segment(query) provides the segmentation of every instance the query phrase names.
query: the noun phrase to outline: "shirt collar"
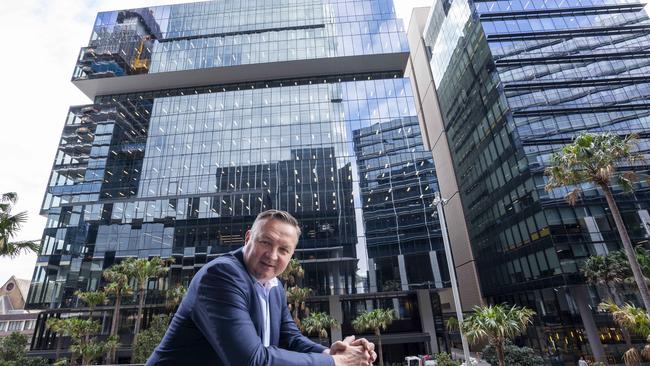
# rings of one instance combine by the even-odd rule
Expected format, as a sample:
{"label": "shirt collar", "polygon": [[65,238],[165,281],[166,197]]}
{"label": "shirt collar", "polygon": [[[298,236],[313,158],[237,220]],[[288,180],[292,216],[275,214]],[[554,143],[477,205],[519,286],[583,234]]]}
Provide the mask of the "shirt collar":
{"label": "shirt collar", "polygon": [[258,284],[266,290],[269,291],[273,288],[279,285],[279,282],[276,276],[264,284],[263,285],[261,281],[255,280],[256,284]]}
{"label": "shirt collar", "polygon": [[269,291],[273,288],[279,285],[279,281],[277,277],[275,277],[270,280],[264,284],[253,276],[247,269],[247,272],[255,285],[259,286],[268,292]]}

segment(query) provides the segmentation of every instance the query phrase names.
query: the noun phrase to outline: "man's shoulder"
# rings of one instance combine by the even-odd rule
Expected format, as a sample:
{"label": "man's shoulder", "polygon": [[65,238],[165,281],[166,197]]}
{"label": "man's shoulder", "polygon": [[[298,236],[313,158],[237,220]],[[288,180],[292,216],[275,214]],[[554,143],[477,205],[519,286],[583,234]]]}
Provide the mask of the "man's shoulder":
{"label": "man's shoulder", "polygon": [[216,276],[220,277],[224,276],[228,277],[245,278],[247,277],[247,272],[241,260],[237,257],[238,251],[233,251],[220,256],[212,260],[203,266],[196,274],[194,278],[198,279],[201,281],[206,279],[206,277],[211,277]]}

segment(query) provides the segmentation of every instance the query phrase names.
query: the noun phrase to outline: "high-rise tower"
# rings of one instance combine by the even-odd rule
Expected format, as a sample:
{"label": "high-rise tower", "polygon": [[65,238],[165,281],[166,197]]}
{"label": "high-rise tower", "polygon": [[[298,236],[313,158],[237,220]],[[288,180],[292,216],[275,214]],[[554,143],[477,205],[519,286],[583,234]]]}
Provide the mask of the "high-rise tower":
{"label": "high-rise tower", "polygon": [[[305,270],[305,285],[313,289],[312,308],[328,311],[341,321],[343,334],[353,333],[350,323],[359,311],[380,306],[394,308],[400,316],[389,331],[401,336],[387,339],[395,358],[439,348],[440,310],[451,311],[446,288],[448,278],[439,227],[432,203],[437,183],[431,155],[423,147],[409,79],[403,77],[409,51],[402,21],[395,18],[392,0],[291,0],[215,1],[98,13],[88,45],[81,49],[72,80],[93,102],[89,105],[70,107],[42,209],[48,220],[28,300],[30,308],[51,308],[41,318],[78,306],[74,291],[101,288],[103,270],[127,257],[174,257],[167,280],[149,283],[150,303],[156,303],[156,293],[176,284],[188,284],[196,270],[208,261],[243,244],[244,235],[258,213],[271,207],[290,211],[301,222],[303,232],[296,254]],[[39,327],[33,349],[51,348],[49,335]],[[131,317],[120,320],[127,330]],[[122,341],[128,345],[128,331]]]}
{"label": "high-rise tower", "polygon": [[[471,244],[471,252],[467,256],[476,266],[482,293],[490,303],[514,303],[532,308],[539,314],[527,335],[529,342],[551,360],[575,363],[580,354],[591,354],[602,360],[606,353],[613,360],[626,350],[621,331],[605,316],[596,311],[597,302],[608,297],[603,288],[586,287],[579,269],[586,258],[592,255],[604,255],[620,248],[618,235],[603,194],[593,186],[584,185],[582,195],[574,207],[563,200],[569,189],[555,189],[546,193],[544,171],[552,154],[583,131],[640,135],[639,150],[647,155],[650,106],[647,101],[650,94],[648,49],[650,45],[648,8],[645,1],[592,0],[560,1],[495,1],[433,0],[431,9],[413,18],[409,39],[412,53],[411,74],[415,76],[424,124],[423,133],[433,149],[442,191],[456,194],[456,212],[465,218],[465,234]],[[634,245],[647,246],[650,226],[648,184],[642,179],[633,195],[625,195],[615,181],[613,189]],[[621,294],[628,301],[635,301],[635,292],[631,286]],[[646,161],[631,168],[644,175],[648,168]]]}

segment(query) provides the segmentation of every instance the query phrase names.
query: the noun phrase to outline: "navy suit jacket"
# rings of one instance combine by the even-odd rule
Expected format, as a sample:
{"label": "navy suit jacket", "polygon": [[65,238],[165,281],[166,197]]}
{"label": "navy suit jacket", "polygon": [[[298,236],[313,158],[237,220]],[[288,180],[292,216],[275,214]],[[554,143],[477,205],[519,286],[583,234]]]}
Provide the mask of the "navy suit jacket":
{"label": "navy suit jacket", "polygon": [[327,348],[313,342],[301,334],[292,318],[287,306],[285,291],[281,285],[273,288],[269,293],[270,321],[270,347],[265,347],[262,342],[263,322],[262,311],[252,278],[244,266],[242,248],[215,259],[202,267],[192,279],[187,293],[175,314],[161,342],[149,358],[146,365],[179,365],[184,364],[220,366],[263,365],[302,366],[306,365],[325,366],[335,366],[332,356],[321,353]]}

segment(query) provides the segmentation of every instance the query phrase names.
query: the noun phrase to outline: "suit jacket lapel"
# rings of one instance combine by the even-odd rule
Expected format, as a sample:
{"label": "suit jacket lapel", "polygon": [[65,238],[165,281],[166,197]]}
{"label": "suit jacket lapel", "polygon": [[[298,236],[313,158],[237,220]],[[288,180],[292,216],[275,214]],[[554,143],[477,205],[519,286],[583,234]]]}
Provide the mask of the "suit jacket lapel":
{"label": "suit jacket lapel", "polygon": [[237,258],[241,265],[242,269],[246,274],[246,278],[249,278],[248,288],[250,289],[249,294],[250,294],[249,301],[252,302],[252,306],[249,306],[251,314],[251,318],[257,331],[260,340],[263,340],[263,331],[264,323],[263,314],[255,285],[253,279],[248,272],[246,268],[245,264],[243,260],[243,250],[244,249],[240,248],[230,253]]}
{"label": "suit jacket lapel", "polygon": [[271,326],[270,341],[270,345],[275,346],[279,346],[281,316],[282,308],[281,283],[280,283],[270,291],[269,299],[270,303],[269,310],[270,308],[270,322]]}

